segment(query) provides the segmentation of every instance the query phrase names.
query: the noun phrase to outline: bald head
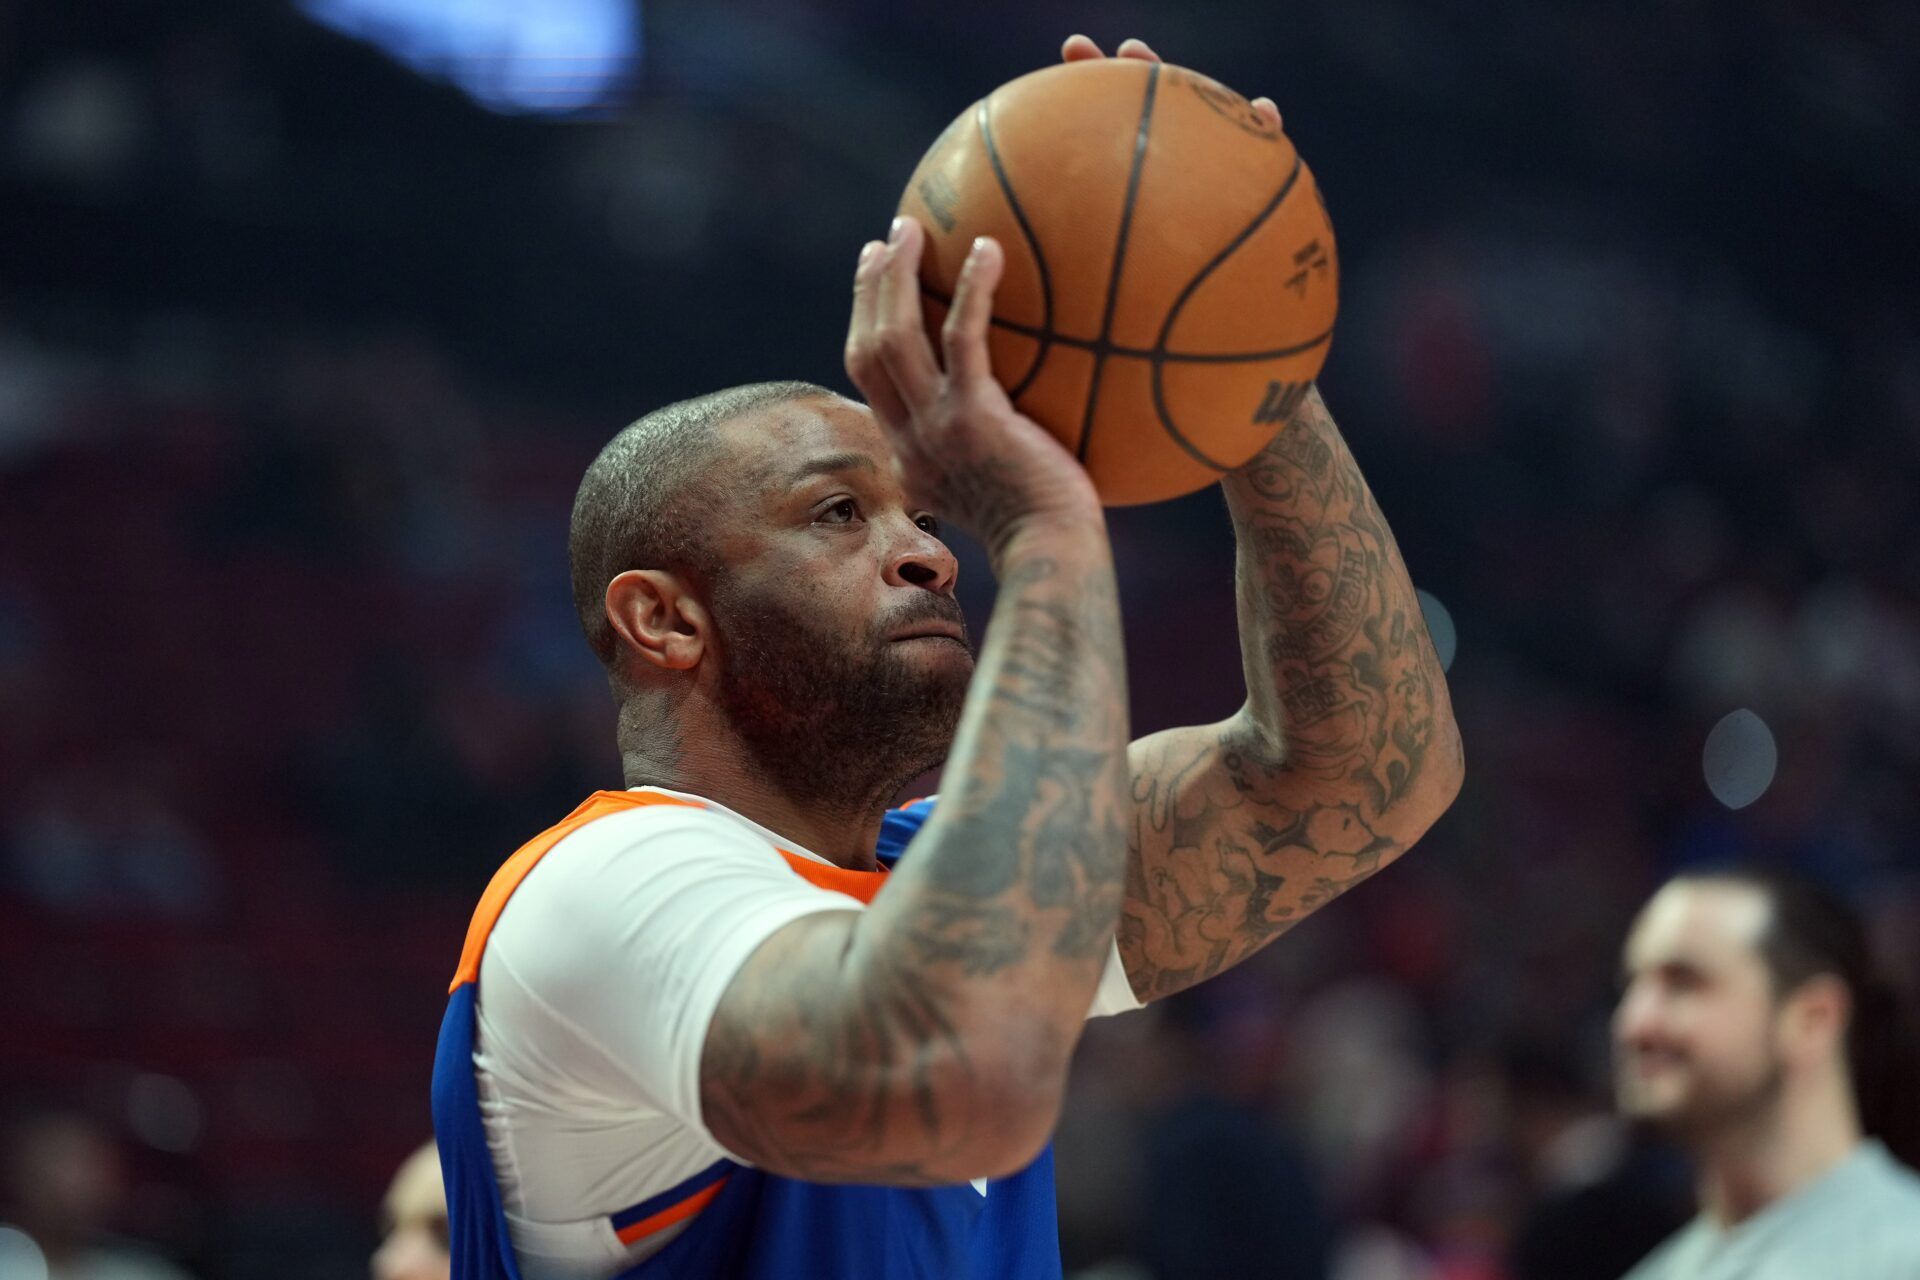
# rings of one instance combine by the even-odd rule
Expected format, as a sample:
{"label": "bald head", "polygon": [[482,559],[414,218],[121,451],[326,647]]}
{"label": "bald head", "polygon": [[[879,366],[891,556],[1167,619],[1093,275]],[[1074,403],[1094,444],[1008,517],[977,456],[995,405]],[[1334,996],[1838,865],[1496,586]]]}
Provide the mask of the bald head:
{"label": "bald head", "polygon": [[722,493],[714,468],[721,455],[719,427],[745,414],[785,402],[835,394],[822,387],[802,381],[776,381],[738,386],[672,404],[645,415],[615,436],[587,469],[575,500],[570,528],[569,551],[573,601],[588,642],[604,665],[614,666],[617,645],[605,613],[604,595],[611,579],[630,569],[661,569],[709,582],[719,567],[702,529],[702,516],[715,508]]}
{"label": "bald head", "polygon": [[391,1183],[384,1204],[382,1241],[370,1263],[371,1280],[448,1280],[451,1268],[448,1240],[448,1211],[437,1147],[430,1140],[403,1163]]}

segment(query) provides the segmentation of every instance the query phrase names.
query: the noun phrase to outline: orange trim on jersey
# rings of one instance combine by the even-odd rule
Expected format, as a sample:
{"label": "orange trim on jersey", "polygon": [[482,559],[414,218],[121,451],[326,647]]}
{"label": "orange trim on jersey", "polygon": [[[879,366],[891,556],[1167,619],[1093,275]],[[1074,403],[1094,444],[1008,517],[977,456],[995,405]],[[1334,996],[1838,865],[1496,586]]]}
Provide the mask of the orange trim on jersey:
{"label": "orange trim on jersey", "polygon": [[688,1218],[705,1208],[718,1194],[728,1181],[729,1174],[680,1202],[615,1232],[621,1244],[630,1245],[644,1237]]}
{"label": "orange trim on jersey", "polygon": [[[530,871],[561,839],[590,822],[621,810],[654,805],[706,808],[701,802],[651,792],[602,790],[594,793],[568,816],[521,847],[499,868],[483,895],[470,922],[458,968],[448,993],[477,980],[485,944],[508,900]],[[887,878],[886,871],[858,871],[818,862],[783,849],[775,849],[797,874],[816,886],[849,895],[869,904]]]}
{"label": "orange trim on jersey", "polygon": [[818,887],[847,894],[865,903],[870,903],[889,876],[885,870],[867,871],[855,870],[815,861],[783,849],[777,850],[797,875]]}
{"label": "orange trim on jersey", "polygon": [[486,942],[509,898],[542,857],[562,838],[590,822],[620,810],[658,804],[703,808],[698,802],[653,793],[603,790],[594,793],[556,826],[548,829],[520,848],[500,867],[485,891],[472,918],[455,977],[449,987],[450,993],[466,983],[477,981]]}

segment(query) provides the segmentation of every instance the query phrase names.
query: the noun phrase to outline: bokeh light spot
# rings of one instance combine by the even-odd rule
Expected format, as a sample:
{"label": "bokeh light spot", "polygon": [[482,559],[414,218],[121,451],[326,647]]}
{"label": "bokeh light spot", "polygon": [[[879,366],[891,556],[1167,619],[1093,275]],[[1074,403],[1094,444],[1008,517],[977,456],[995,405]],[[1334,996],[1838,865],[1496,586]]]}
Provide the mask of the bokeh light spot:
{"label": "bokeh light spot", "polygon": [[1758,800],[1770,786],[1777,768],[1778,754],[1774,736],[1764,721],[1753,711],[1743,708],[1730,713],[1721,719],[1708,734],[1703,751],[1703,770],[1706,783],[1714,797],[1730,809],[1739,810]]}
{"label": "bokeh light spot", "polygon": [[174,1077],[151,1073],[138,1076],[129,1086],[127,1098],[127,1119],[134,1132],[155,1149],[172,1153],[189,1152],[197,1145],[202,1131],[204,1116],[201,1102],[186,1084]]}
{"label": "bokeh light spot", "polygon": [[48,1280],[49,1268],[43,1252],[32,1238],[16,1228],[0,1225],[0,1275],[10,1280]]}
{"label": "bokeh light spot", "polygon": [[501,112],[567,114],[598,104],[630,80],[641,50],[638,0],[542,0],[538,3],[518,3],[513,0],[296,0],[308,17],[345,35],[370,42],[422,75],[448,79],[484,107]]}
{"label": "bokeh light spot", "polygon": [[1450,670],[1457,648],[1457,634],[1454,622],[1448,610],[1435,596],[1424,590],[1415,590],[1443,672]]}

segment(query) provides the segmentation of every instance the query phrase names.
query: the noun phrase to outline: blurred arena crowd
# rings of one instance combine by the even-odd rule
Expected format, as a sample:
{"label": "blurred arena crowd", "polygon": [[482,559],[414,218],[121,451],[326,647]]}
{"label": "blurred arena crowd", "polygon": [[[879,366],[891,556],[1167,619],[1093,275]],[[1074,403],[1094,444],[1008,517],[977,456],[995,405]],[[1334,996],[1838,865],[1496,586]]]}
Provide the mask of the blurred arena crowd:
{"label": "blurred arena crowd", "polygon": [[[121,1237],[205,1280],[364,1275],[382,1188],[427,1131],[427,1067],[466,915],[497,860],[596,788],[620,785],[605,687],[567,602],[564,535],[573,486],[600,442],[647,407],[737,381],[837,375],[847,276],[918,153],[950,116],[1093,19],[1064,2],[1000,7],[807,3],[647,8],[645,53],[619,101],[565,122],[493,114],[284,8],[208,0],[159,7],[113,3],[0,10],[0,1102],[8,1143],[0,1223],[37,1213]],[[1273,94],[1325,187],[1343,246],[1345,307],[1323,389],[1454,642],[1450,677],[1471,763],[1460,803],[1411,856],[1232,975],[1161,1007],[1091,1028],[1057,1152],[1068,1271],[1115,1278],[1244,1275],[1530,1280],[1654,1242],[1688,1213],[1685,1168],[1609,1120],[1607,1026],[1627,920],[1665,873],[1726,858],[1795,866],[1861,903],[1910,1002],[1920,988],[1920,274],[1908,241],[1920,215],[1920,15],[1901,3],[1440,4],[1371,0],[1296,11],[1102,6],[1100,39],[1135,34],[1247,91]],[[1216,494],[1114,515],[1139,732],[1225,716],[1238,703],[1229,532]],[[1743,707],[1771,730],[1779,768],[1755,803],[1730,810],[1702,777],[1707,731]],[[978,628],[992,594],[983,558],[966,550],[961,595]]]}

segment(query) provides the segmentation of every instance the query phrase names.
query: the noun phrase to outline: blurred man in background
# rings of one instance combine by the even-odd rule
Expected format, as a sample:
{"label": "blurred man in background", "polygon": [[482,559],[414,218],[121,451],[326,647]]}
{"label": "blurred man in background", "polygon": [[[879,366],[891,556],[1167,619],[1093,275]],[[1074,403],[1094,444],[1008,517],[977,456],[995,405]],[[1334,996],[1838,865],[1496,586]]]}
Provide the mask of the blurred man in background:
{"label": "blurred man in background", "polygon": [[412,1153],[395,1174],[384,1201],[382,1215],[382,1242],[371,1259],[371,1280],[449,1280],[450,1266],[446,1201],[436,1145],[431,1140]]}
{"label": "blurred man in background", "polygon": [[1913,1049],[1892,997],[1874,974],[1862,925],[1844,903],[1811,886],[1764,874],[1729,872],[1676,878],[1656,893],[1631,930],[1624,958],[1626,989],[1614,1019],[1618,1100],[1623,1114],[1669,1131],[1695,1158],[1700,1215],[1629,1273],[1633,1280],[1733,1280],[1737,1277],[1843,1276],[1853,1280],[1907,1280],[1920,1275],[1920,1178],[1894,1157],[1914,1154]]}

